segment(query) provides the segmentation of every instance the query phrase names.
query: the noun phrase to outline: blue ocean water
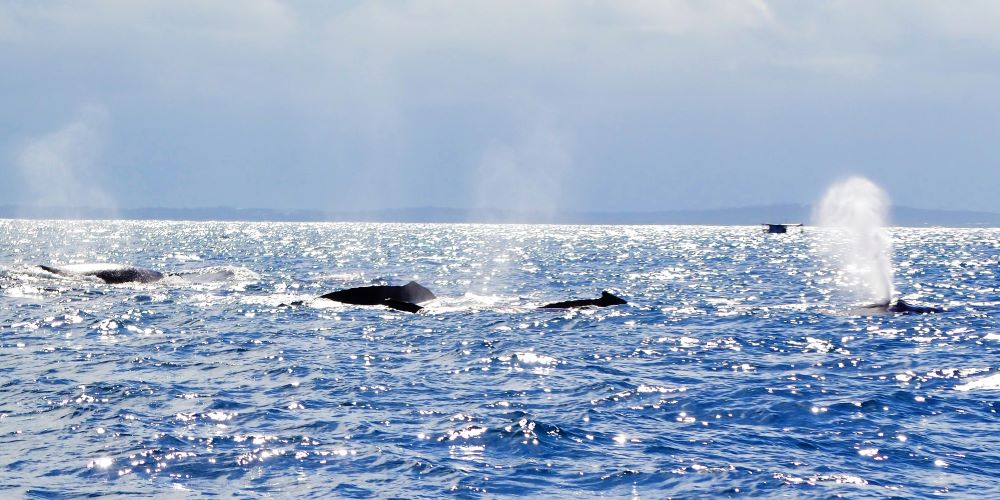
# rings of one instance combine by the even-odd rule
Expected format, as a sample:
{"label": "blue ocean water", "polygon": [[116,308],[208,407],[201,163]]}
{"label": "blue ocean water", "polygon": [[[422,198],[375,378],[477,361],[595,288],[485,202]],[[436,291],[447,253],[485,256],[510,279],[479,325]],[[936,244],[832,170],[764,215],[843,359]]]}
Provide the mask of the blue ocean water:
{"label": "blue ocean water", "polygon": [[[873,497],[1000,496],[1000,293],[997,288],[1000,229],[893,229],[896,289],[910,302],[946,306],[948,313],[927,315],[857,315],[834,262],[819,249],[828,235],[811,228],[798,234],[764,235],[755,227],[466,225],[0,221],[0,497],[63,497],[105,494],[313,497],[570,496],[694,497],[709,496]],[[315,299],[338,288],[413,280],[439,295],[419,314]],[[39,270],[36,263],[122,262],[172,273],[159,283],[109,285],[92,278],[58,276]],[[548,301],[597,297],[606,288],[631,302],[605,309],[537,310]]]}

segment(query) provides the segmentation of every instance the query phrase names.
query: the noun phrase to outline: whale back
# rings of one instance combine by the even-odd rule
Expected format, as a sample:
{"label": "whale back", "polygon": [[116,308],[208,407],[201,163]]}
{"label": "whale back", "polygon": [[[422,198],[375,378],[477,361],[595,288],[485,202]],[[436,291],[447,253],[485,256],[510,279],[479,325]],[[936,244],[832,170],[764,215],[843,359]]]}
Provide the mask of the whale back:
{"label": "whale back", "polygon": [[919,314],[940,313],[945,311],[941,308],[926,306],[915,306],[908,303],[901,299],[900,299],[886,309],[888,312],[899,313],[912,313]]}
{"label": "whale back", "polygon": [[51,273],[64,276],[94,276],[109,284],[117,284],[134,282],[143,283],[149,283],[162,280],[165,274],[153,270],[118,264],[73,264],[59,267],[53,266],[39,265],[39,268]]}
{"label": "whale back", "polygon": [[386,289],[391,287],[381,286],[368,286],[366,287],[359,287],[340,290],[322,295],[321,298],[332,300],[339,302],[358,305],[374,305],[379,304],[390,298],[390,294]]}
{"label": "whale back", "polygon": [[73,274],[59,268],[51,266],[43,265],[39,265],[38,267],[47,272],[58,275],[69,275]]}
{"label": "whale back", "polygon": [[929,306],[924,306],[912,305],[901,299],[894,302],[882,302],[865,306],[851,310],[852,313],[861,315],[884,314],[894,313],[909,314],[923,314],[940,313],[945,312],[945,309]]}
{"label": "whale back", "polygon": [[117,284],[133,282],[144,283],[149,283],[158,281],[163,279],[164,275],[158,271],[131,267],[127,268],[94,272],[92,275],[97,277],[110,284]]}
{"label": "whale back", "polygon": [[603,290],[601,297],[597,299],[586,299],[565,301],[550,303],[539,307],[544,309],[549,308],[553,308],[564,309],[591,306],[604,307],[616,305],[627,304],[626,301]]}
{"label": "whale back", "polygon": [[391,308],[411,312],[420,311],[421,307],[416,304],[437,298],[430,290],[414,281],[412,281],[403,286],[371,286],[351,288],[325,294],[319,297],[339,302],[358,305],[384,305]]}

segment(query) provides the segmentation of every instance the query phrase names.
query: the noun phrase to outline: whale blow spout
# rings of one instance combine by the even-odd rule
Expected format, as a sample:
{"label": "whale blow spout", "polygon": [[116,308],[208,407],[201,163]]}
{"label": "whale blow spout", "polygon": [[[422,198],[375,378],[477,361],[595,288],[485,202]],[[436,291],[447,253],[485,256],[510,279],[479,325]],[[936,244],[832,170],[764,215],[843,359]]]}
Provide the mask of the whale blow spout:
{"label": "whale blow spout", "polygon": [[437,297],[429,290],[413,280],[402,286],[372,286],[352,288],[337,291],[322,295],[320,298],[356,305],[383,305],[390,308],[415,313],[423,308],[417,304],[435,299]]}
{"label": "whale blow spout", "polygon": [[817,208],[814,218],[818,225],[834,230],[827,233],[832,239],[823,246],[840,264],[843,281],[859,298],[872,300],[888,304],[894,293],[894,281],[892,265],[892,240],[886,228],[889,215],[890,201],[885,191],[871,181],[863,177],[855,176],[835,184],[828,189]]}
{"label": "whale blow spout", "polygon": [[573,308],[590,306],[605,307],[609,306],[626,304],[628,302],[606,291],[603,291],[601,297],[596,299],[571,300],[571,301],[556,302],[544,305],[540,307],[544,309],[551,308]]}

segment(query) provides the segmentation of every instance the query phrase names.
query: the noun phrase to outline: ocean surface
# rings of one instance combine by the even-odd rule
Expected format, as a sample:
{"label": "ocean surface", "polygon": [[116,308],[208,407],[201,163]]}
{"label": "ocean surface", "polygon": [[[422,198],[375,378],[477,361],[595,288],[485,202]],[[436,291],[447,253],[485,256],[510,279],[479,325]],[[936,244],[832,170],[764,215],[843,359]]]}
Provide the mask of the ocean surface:
{"label": "ocean surface", "polygon": [[[863,316],[835,260],[822,250],[830,233],[814,228],[784,235],[765,235],[756,227],[478,225],[21,221],[0,220],[0,497],[58,498],[93,495],[438,498],[443,496],[624,497],[1000,497],[1000,229],[893,229],[896,294],[914,303],[947,307],[945,314]],[[321,294],[347,287],[403,283],[416,279],[439,296],[418,314],[316,299]],[[125,263],[170,273],[158,283],[108,285],[93,277],[58,276],[36,268],[36,264]],[[577,310],[538,310],[546,302],[599,296],[606,289],[629,301],[629,305]]]}

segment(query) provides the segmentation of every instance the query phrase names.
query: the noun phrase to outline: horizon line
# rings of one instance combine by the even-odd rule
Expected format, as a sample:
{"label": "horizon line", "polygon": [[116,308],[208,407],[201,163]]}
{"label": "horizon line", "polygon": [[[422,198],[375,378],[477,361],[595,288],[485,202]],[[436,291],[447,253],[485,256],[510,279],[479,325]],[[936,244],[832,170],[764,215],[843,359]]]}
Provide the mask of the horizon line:
{"label": "horizon line", "polygon": [[[437,205],[422,205],[348,209],[340,208],[284,208],[253,206],[219,205],[205,205],[193,207],[160,206],[118,207],[10,204],[0,205],[0,213],[12,210],[47,211],[106,212],[165,211],[196,211],[219,210],[246,211],[262,211],[282,213],[298,213],[344,214],[428,210],[464,212],[505,212],[515,214],[555,214],[559,215],[580,214],[632,215],[674,213],[687,213],[788,208],[811,209],[815,203],[787,202],[780,203],[737,205],[723,207],[603,210],[579,209],[572,208],[553,211],[494,207],[464,207]],[[968,208],[930,208],[899,204],[890,204],[890,209],[901,209],[934,212],[1000,215],[1000,211]]]}
{"label": "horizon line", "polygon": [[[675,225],[748,226],[772,223],[787,224],[803,223],[810,224],[812,220],[812,205],[796,203],[703,209],[680,209],[649,211],[626,211],[606,212],[566,211],[552,212],[489,208],[468,209],[428,206],[405,208],[360,209],[352,211],[339,210],[244,208],[225,206],[190,208],[98,208],[0,205],[0,219],[19,220],[128,220],[216,222],[314,222],[492,224],[614,225]],[[1000,227],[1000,213],[968,210],[914,208],[902,205],[892,205],[888,227],[968,227],[973,228]]]}

